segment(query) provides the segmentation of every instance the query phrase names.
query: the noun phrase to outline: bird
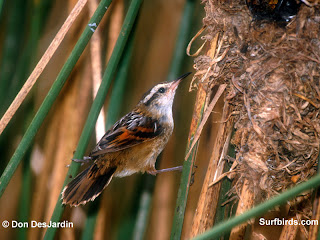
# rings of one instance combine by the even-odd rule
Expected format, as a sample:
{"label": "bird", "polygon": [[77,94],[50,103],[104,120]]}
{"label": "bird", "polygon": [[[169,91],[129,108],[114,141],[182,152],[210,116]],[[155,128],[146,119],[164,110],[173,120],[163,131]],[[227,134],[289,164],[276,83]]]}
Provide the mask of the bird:
{"label": "bird", "polygon": [[172,107],[175,94],[179,84],[182,80],[192,73],[190,71],[173,81],[160,83],[155,86],[145,93],[134,109],[119,120],[109,129],[97,144],[90,154],[79,160],[73,159],[78,162],[90,162],[91,164],[86,169],[81,172],[69,183],[64,188],[62,192],[62,204],[66,205],[75,206],[83,205],[90,201],[94,201],[101,193],[114,177],[125,177],[140,172],[155,175],[159,173],[178,170],[182,170],[182,166],[158,170],[155,167],[155,163],[158,156],[164,148],[173,132],[174,124],[172,113]]}

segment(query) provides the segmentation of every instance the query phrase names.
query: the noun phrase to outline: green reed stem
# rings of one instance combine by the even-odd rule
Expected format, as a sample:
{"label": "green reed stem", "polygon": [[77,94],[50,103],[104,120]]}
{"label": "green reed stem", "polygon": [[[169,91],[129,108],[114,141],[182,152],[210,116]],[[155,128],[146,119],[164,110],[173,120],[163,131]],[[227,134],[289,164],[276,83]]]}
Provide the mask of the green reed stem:
{"label": "green reed stem", "polygon": [[231,230],[234,227],[243,223],[244,223],[265,213],[269,210],[279,205],[287,203],[289,200],[306,191],[317,188],[320,184],[320,175],[316,175],[316,176],[310,179],[306,182],[300,184],[263,203],[262,203],[248,211],[242,214],[220,223],[215,226],[211,229],[200,235],[195,237],[194,240],[217,239],[224,233]]}
{"label": "green reed stem", "polygon": [[[134,36],[133,32],[132,32],[122,58],[120,62],[118,71],[112,90],[110,101],[108,108],[106,124],[106,129],[108,129],[117,121],[120,116],[121,107],[123,103],[124,96],[125,90],[125,85],[127,80],[130,61],[132,55],[133,49]],[[94,231],[100,205],[101,197],[98,197],[95,201],[90,203],[89,208],[85,225],[86,226],[83,232],[82,236],[82,240],[93,239],[94,235]]]}
{"label": "green reed stem", "polygon": [[[94,101],[91,108],[83,130],[81,135],[79,141],[78,145],[74,154],[74,159],[81,159],[83,156],[94,128],[97,119],[104,102],[106,96],[110,85],[113,78],[121,57],[125,46],[133,25],[135,19],[138,13],[142,0],[133,0],[130,5],[120,33],[113,51],[107,67],[103,76],[102,81]],[[57,222],[61,218],[64,208],[61,201],[60,196],[53,212],[51,219],[52,222]],[[75,176],[78,171],[80,164],[75,162],[72,162],[63,185],[65,186],[70,180],[69,176]],[[57,228],[48,228],[45,235],[45,239],[53,239]],[[98,7],[97,12],[100,7],[105,8],[106,5],[101,2]]]}
{"label": "green reed stem", "polygon": [[[87,26],[82,34],[79,39],[69,57],[60,72],[35,116],[32,121],[15,152],[9,162],[0,179],[0,197],[1,197],[19,164],[22,158],[30,146],[36,134],[48,113],[58,95],[80,56],[84,50],[90,39],[93,33],[91,27]],[[95,13],[91,19],[90,19],[89,23],[95,23],[98,25],[100,22],[107,9],[105,7],[111,5],[111,0],[102,0],[99,5]]]}

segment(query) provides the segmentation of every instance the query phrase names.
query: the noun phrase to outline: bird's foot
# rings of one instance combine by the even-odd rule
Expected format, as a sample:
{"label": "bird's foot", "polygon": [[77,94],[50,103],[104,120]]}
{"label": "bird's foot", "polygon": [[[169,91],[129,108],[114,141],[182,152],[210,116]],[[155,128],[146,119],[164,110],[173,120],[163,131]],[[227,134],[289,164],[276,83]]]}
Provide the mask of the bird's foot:
{"label": "bird's foot", "polygon": [[155,170],[150,170],[146,171],[147,173],[151,175],[156,176],[157,172],[157,170],[153,169]]}
{"label": "bird's foot", "polygon": [[84,163],[89,163],[92,159],[92,158],[88,156],[84,156],[83,159],[72,159],[72,161],[79,163],[81,163],[82,166]]}

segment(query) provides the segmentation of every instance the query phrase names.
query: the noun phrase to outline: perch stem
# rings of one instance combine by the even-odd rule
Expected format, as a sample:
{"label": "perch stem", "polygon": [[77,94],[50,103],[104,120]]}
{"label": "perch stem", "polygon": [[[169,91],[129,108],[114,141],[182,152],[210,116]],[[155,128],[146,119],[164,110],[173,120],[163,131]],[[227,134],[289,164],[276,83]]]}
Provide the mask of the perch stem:
{"label": "perch stem", "polygon": [[[100,86],[87,118],[84,128],[80,137],[79,142],[74,155],[74,159],[81,159],[83,156],[93,130],[100,111],[102,107],[109,88],[117,68],[125,46],[141,5],[142,0],[133,0],[130,5],[119,36],[118,38],[107,67],[104,73],[101,85]],[[60,219],[64,209],[60,198],[57,202],[53,213],[51,219],[52,222],[56,222]],[[75,176],[80,166],[76,163],[72,162],[63,185],[65,186],[70,180],[69,176]],[[55,228],[48,228],[45,235],[44,239],[53,239],[55,234],[56,230]],[[106,6],[109,6],[110,2],[106,1],[101,1],[96,12],[102,10],[106,11]]]}
{"label": "perch stem", "polygon": [[[110,100],[107,111],[106,124],[106,129],[109,129],[112,125],[120,116],[120,111],[123,104],[125,89],[126,82],[128,79],[128,71],[130,64],[130,60],[132,56],[133,50],[133,45],[135,37],[135,29],[133,29],[131,34],[129,37],[128,43],[124,51],[123,57],[119,63],[119,67],[115,81],[113,85]],[[107,201],[104,201],[104,195],[94,201],[89,203],[89,208],[85,225],[86,226],[82,234],[82,239],[93,239],[97,234],[98,225],[99,221],[99,217],[106,214],[106,210],[102,205]]]}

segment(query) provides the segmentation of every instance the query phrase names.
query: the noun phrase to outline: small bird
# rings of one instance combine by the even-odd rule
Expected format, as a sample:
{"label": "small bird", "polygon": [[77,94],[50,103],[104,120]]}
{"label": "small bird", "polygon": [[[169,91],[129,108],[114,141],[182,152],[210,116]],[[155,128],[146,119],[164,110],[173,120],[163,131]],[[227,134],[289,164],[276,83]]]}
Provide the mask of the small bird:
{"label": "small bird", "polygon": [[191,73],[187,73],[172,82],[167,82],[158,84],[144,94],[142,98],[134,109],[119,120],[109,129],[88,156],[81,160],[74,160],[83,162],[94,161],[89,167],[77,175],[64,189],[62,193],[63,204],[68,204],[71,206],[77,206],[94,200],[110,182],[113,177],[123,177],[131,175],[138,172],[146,172],[153,175],[159,173],[177,170],[181,170],[182,166],[158,170],[154,169],[157,156],[161,153],[168,141],[172,133],[174,125],[172,114],[172,107],[175,94],[177,88],[182,79],[186,78]]}

